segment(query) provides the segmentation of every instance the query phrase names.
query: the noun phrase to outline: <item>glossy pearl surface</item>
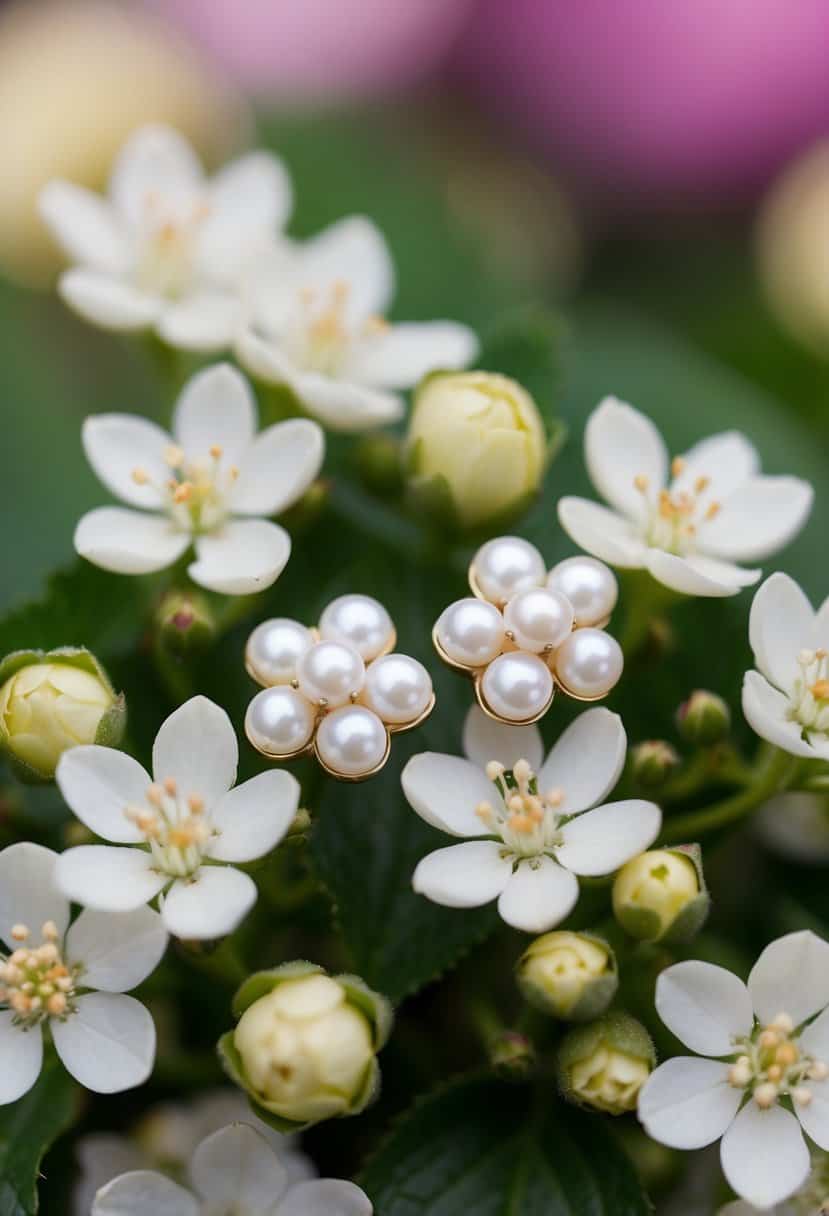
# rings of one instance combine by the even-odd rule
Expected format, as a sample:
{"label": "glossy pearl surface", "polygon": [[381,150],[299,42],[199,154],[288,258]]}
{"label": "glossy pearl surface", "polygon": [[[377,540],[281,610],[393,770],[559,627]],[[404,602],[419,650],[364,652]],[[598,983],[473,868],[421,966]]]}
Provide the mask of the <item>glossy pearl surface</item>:
{"label": "glossy pearl surface", "polygon": [[316,715],[313,706],[296,690],[285,684],[265,689],[256,695],[250,703],[245,717],[245,731],[248,738],[255,747],[269,755],[282,756],[297,752],[306,746],[313,733]]}
{"label": "glossy pearl surface", "polygon": [[390,615],[380,602],[369,596],[358,594],[346,594],[332,601],[323,612],[318,625],[322,639],[347,643],[358,652],[365,662],[371,661],[392,644],[394,628]]}
{"label": "glossy pearl surface", "polygon": [[533,588],[518,593],[508,603],[504,611],[504,619],[507,630],[512,633],[515,643],[520,649],[538,653],[561,644],[571,631],[573,623],[573,609],[569,600],[562,594],[542,588]]}
{"label": "glossy pearl surface", "polygon": [[286,618],[275,618],[261,623],[251,634],[248,640],[245,654],[247,667],[252,676],[264,685],[289,684],[295,678],[298,662],[314,643],[312,632],[299,622]]}
{"label": "glossy pearl surface", "polygon": [[297,678],[300,691],[311,701],[317,704],[324,702],[329,706],[340,706],[348,702],[352,694],[359,694],[363,687],[365,679],[365,666],[362,659],[353,647],[335,641],[322,641],[311,648],[298,663]]}
{"label": "glossy pearl surface", "polygon": [[334,772],[353,777],[366,775],[383,762],[388,746],[388,738],[386,728],[375,713],[363,706],[349,705],[334,711],[324,717],[320,723],[316,738],[316,748],[323,763]]}
{"label": "glossy pearl surface", "polygon": [[402,724],[414,721],[426,710],[432,696],[432,681],[426,668],[415,659],[403,654],[390,654],[377,659],[367,670],[363,700],[385,723]]}
{"label": "glossy pearl surface", "polygon": [[550,572],[547,579],[547,587],[565,595],[573,605],[576,625],[581,626],[591,626],[607,620],[613,612],[618,598],[618,582],[610,568],[597,559],[587,556],[575,556],[558,563]]}
{"label": "glossy pearl surface", "polygon": [[476,598],[469,597],[455,602],[446,608],[437,622],[436,633],[441,646],[449,658],[458,663],[470,667],[480,667],[489,662],[499,654],[505,642],[503,616],[493,605]]}
{"label": "glossy pearl surface", "polygon": [[481,688],[484,699],[492,711],[501,718],[511,722],[522,722],[530,720],[543,713],[553,694],[553,677],[547,665],[536,655],[519,652],[503,654],[491,663],[482,677]]}
{"label": "glossy pearl surface", "polygon": [[535,546],[518,537],[506,536],[487,541],[478,551],[473,559],[472,565],[477,586],[486,599],[501,606],[519,591],[544,584],[546,569],[543,558]]}
{"label": "glossy pearl surface", "polygon": [[606,695],[615,685],[621,676],[624,663],[621,648],[615,638],[603,630],[588,627],[575,630],[555,653],[555,669],[557,678],[566,691],[579,698],[594,699]]}

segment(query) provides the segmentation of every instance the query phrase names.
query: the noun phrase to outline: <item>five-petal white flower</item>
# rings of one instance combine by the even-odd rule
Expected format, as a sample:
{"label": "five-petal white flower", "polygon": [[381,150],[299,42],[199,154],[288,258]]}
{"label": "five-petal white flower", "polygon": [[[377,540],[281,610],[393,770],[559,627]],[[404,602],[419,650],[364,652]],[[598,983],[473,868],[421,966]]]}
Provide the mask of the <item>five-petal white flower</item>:
{"label": "five-petal white flower", "polygon": [[74,265],[61,276],[58,289],[65,302],[89,322],[116,331],[138,331],[153,327],[165,342],[184,349],[215,352],[231,346],[244,320],[243,286],[246,273],[275,237],[291,213],[292,191],[289,177],[278,159],[266,152],[251,153],[228,165],[213,179],[207,180],[193,148],[174,129],[151,125],[136,132],[124,146],[114,167],[107,199],[69,182],[55,179],[44,188],[39,199],[40,214]]}
{"label": "five-petal white flower", "polygon": [[436,369],[452,370],[466,366],[477,355],[478,343],[471,329],[451,321],[389,325],[383,318],[394,291],[394,268],[383,235],[369,219],[355,215],[339,221],[305,244],[279,245],[250,290],[250,323],[237,344],[238,359],[252,374],[268,382],[286,385],[311,414],[332,430],[361,431],[399,420],[404,408],[398,391],[410,388],[428,372]]}
{"label": "five-petal white flower", "polygon": [[124,993],[140,984],[158,965],[168,940],[161,916],[146,906],[113,915],[85,908],[70,926],[70,902],[55,883],[57,853],[33,843],[21,842],[0,851],[0,938],[8,948],[0,965],[0,1103],[14,1102],[36,1083],[43,1061],[43,1031],[47,1025],[57,1052],[65,1067],[80,1084],[99,1093],[119,1092],[142,1084],[151,1073],[155,1055],[155,1029],[151,1016],[140,1002]]}
{"label": "five-petal white flower", "polygon": [[819,760],[829,760],[829,598],[816,613],[797,583],[785,574],[775,573],[764,582],[755,595],[750,612],[749,635],[757,669],[747,672],[743,682],[742,703],[745,717],[758,735],[793,755]]}
{"label": "five-petal white flower", "polygon": [[571,538],[584,549],[612,565],[623,568],[643,568],[665,586],[688,595],[729,596],[760,579],[760,571],[745,569],[736,562],[761,560],[784,546],[802,528],[812,506],[812,485],[792,476],[760,476],[758,455],[748,440],[738,432],[724,432],[707,438],[670,463],[664,440],[650,419],[632,407],[609,396],[592,412],[585,430],[585,459],[592,482],[611,508],[577,497],[563,497],[558,504],[559,522]]}
{"label": "five-petal white flower", "polygon": [[274,424],[256,436],[256,406],[246,379],[229,364],[219,364],[196,374],[185,387],[175,407],[172,436],[147,419],[125,414],[94,415],[84,422],[83,439],[86,456],[103,485],[131,507],[97,507],[82,517],[73,538],[77,553],[102,568],[125,574],[142,574],[161,570],[178,560],[194,544],[197,559],[188,566],[189,577],[203,587],[225,594],[246,594],[265,589],[275,581],[289,558],[292,543],[286,530],[264,517],[280,513],[303,494],[320,470],[324,453],[324,435],[313,420],[293,419]]}
{"label": "five-petal white flower", "polygon": [[168,932],[182,939],[214,939],[232,932],[254,904],[258,889],[248,874],[222,863],[251,861],[268,853],[285,835],[298,809],[299,787],[294,777],[281,769],[262,773],[234,788],[238,758],[237,736],[224,709],[198,695],[173,712],[160,727],[153,749],[154,781],[137,761],[121,751],[96,745],[80,746],[64,752],[55,775],[62,794],[78,818],[97,835],[121,847],[85,845],[67,849],[58,860],[56,878],[65,896],[91,907],[114,911],[134,910],[164,892],[160,910]]}
{"label": "five-petal white flower", "polygon": [[90,1216],[124,1216],[128,1213],[157,1216],[346,1216],[371,1216],[374,1208],[362,1190],[351,1182],[331,1179],[312,1179],[290,1185],[284,1165],[265,1139],[248,1124],[235,1123],[221,1129],[204,1139],[194,1152],[190,1165],[192,1190],[179,1185],[164,1175],[150,1171],[135,1171],[120,1176],[98,1191]]}
{"label": "five-petal white flower", "polygon": [[601,707],[583,712],[563,733],[544,762],[541,735],[536,726],[508,726],[492,721],[477,705],[469,711],[464,728],[464,758],[425,752],[410,759],[401,777],[404,794],[415,811],[429,824],[457,837],[473,838],[429,854],[419,862],[413,877],[414,889],[439,904],[461,908],[478,907],[497,898],[500,915],[508,924],[530,933],[544,932],[564,920],[578,899],[578,877],[609,874],[653,843],[661,824],[661,811],[653,802],[630,800],[596,806],[617,783],[626,755],[626,736],[620,717]]}
{"label": "five-petal white flower", "polygon": [[[685,961],[663,971],[656,984],[656,1007],[665,1025],[691,1050],[711,1058],[675,1057],[658,1066],[639,1094],[639,1116],[648,1134],[662,1143],[681,1149],[698,1149],[722,1137],[721,1162],[728,1183],[741,1198],[763,1209],[783,1201],[803,1185],[810,1168],[810,1156],[802,1130],[823,1150],[829,1147],[829,945],[807,930],[778,938],[761,953],[746,984],[724,968],[700,961]],[[780,1100],[791,1104],[794,1115]]]}

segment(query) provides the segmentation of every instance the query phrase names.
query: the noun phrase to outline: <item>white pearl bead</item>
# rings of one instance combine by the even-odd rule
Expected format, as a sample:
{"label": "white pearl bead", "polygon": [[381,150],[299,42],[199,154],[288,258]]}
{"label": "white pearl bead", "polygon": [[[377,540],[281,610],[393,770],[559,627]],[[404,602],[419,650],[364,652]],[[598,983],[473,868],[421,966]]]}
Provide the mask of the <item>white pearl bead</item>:
{"label": "white pearl bead", "polygon": [[266,689],[257,694],[249,704],[245,719],[245,731],[248,738],[255,747],[269,755],[282,756],[289,755],[302,749],[309,741],[313,733],[315,721],[315,710],[300,693],[289,686],[282,685]]}
{"label": "white pearl bead", "polygon": [[555,653],[555,670],[558,681],[569,694],[584,699],[595,699],[606,695],[617,683],[622,673],[624,662],[621,648],[615,638],[602,630],[591,628],[576,629]]}
{"label": "white pearl bead", "polygon": [[436,630],[440,645],[450,659],[464,666],[479,667],[489,662],[499,654],[505,642],[503,616],[494,605],[478,599],[470,597],[455,602],[447,607],[438,620]]}
{"label": "white pearl bead", "polygon": [[536,655],[519,652],[503,654],[490,664],[482,678],[481,686],[484,699],[492,711],[498,716],[511,722],[525,722],[538,717],[543,713],[553,695],[553,677],[547,665]]}
{"label": "white pearl bead", "polygon": [[365,679],[365,666],[361,657],[350,645],[332,641],[322,641],[313,646],[298,663],[297,676],[300,691],[311,701],[317,704],[323,702],[333,707],[345,704],[353,694],[359,694],[363,687]]}
{"label": "white pearl bead", "polygon": [[375,713],[363,706],[351,705],[336,710],[324,717],[319,726],[316,738],[316,747],[320,758],[326,766],[335,772],[347,776],[357,777],[367,775],[381,764],[387,752],[388,738],[386,728]]}
{"label": "white pearl bead", "polygon": [[550,572],[547,579],[547,587],[564,594],[573,605],[576,626],[594,625],[608,620],[616,604],[618,596],[618,584],[615,575],[605,564],[590,556],[575,556],[558,563]]}
{"label": "white pearl bead", "polygon": [[533,588],[518,593],[508,603],[504,611],[504,618],[507,629],[512,633],[514,642],[520,649],[538,653],[546,649],[558,647],[570,633],[573,623],[573,609],[569,600],[559,593],[541,588]]}
{"label": "white pearl bead", "polygon": [[261,623],[251,634],[248,640],[245,653],[246,665],[253,678],[265,685],[289,684],[295,679],[298,662],[314,643],[312,632],[299,622],[285,618],[275,618]]}
{"label": "white pearl bead", "polygon": [[332,601],[323,612],[319,624],[320,635],[324,639],[347,643],[358,652],[365,662],[371,661],[392,644],[394,628],[391,618],[383,605],[374,598],[359,594],[346,594]]}
{"label": "white pearl bead", "polygon": [[432,681],[426,668],[415,659],[403,654],[389,654],[378,659],[367,668],[364,696],[365,704],[371,709],[386,723],[401,724],[414,721],[426,710],[432,695]]}
{"label": "white pearl bead", "polygon": [[518,537],[507,536],[491,539],[480,548],[473,559],[472,566],[476,583],[484,598],[501,606],[519,591],[543,584],[546,570],[543,558],[535,546]]}

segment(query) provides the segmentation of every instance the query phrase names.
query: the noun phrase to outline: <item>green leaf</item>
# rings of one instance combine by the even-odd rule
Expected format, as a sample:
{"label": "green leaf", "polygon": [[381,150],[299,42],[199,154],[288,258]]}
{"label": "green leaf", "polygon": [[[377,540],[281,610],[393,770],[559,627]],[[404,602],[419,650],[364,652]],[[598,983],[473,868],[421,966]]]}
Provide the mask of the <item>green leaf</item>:
{"label": "green leaf", "polygon": [[58,1060],[53,1057],[45,1065],[35,1086],[18,1101],[0,1108],[0,1216],[30,1216],[38,1211],[37,1183],[41,1161],[48,1148],[71,1123],[76,1115],[78,1089]]}
{"label": "green leaf", "polygon": [[402,1119],[364,1171],[360,1182],[383,1216],[453,1216],[466,1211],[472,1216],[611,1216],[644,1216],[652,1210],[632,1167],[602,1118],[559,1104],[546,1088],[543,1105],[534,1105],[528,1088],[485,1079],[462,1080],[420,1103]]}

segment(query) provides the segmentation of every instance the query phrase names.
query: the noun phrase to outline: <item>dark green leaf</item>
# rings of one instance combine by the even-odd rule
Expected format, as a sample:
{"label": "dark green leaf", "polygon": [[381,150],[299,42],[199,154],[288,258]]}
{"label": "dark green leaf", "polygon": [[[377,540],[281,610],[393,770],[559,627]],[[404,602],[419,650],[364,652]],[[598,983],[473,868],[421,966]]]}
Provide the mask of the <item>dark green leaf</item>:
{"label": "dark green leaf", "polygon": [[78,1089],[57,1059],[53,1058],[46,1063],[36,1084],[25,1096],[14,1103],[0,1107],[0,1216],[30,1216],[38,1211],[37,1181],[42,1158],[55,1139],[70,1125],[76,1113]]}
{"label": "dark green leaf", "polygon": [[486,333],[477,364],[484,370],[498,372],[517,380],[533,397],[542,415],[548,433],[554,434],[560,425],[558,411],[562,373],[562,347],[565,331],[564,323],[555,315],[543,309],[534,309],[508,314]]}

